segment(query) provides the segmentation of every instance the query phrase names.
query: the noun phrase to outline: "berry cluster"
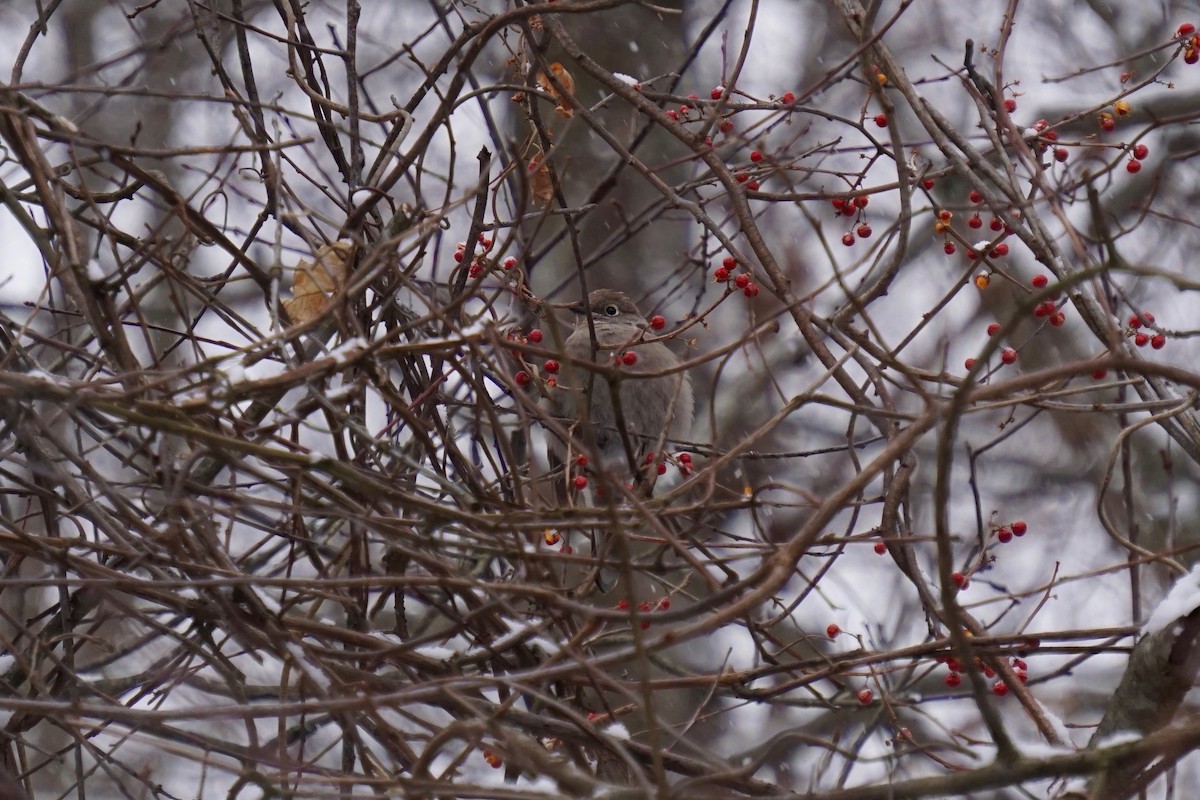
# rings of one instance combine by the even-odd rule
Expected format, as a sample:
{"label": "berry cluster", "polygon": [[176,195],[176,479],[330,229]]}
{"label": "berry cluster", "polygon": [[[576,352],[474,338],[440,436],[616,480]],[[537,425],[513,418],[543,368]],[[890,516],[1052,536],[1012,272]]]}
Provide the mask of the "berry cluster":
{"label": "berry cluster", "polygon": [[1008,525],[1003,525],[997,526],[993,532],[999,542],[1003,544],[1011,541],[1015,537],[1023,537],[1028,530],[1026,522],[1022,520],[1017,520]]}
{"label": "berry cluster", "polygon": [[[657,611],[666,611],[670,609],[671,602],[669,597],[665,596],[656,601],[653,605],[648,602],[642,602],[638,604],[638,611],[640,615],[647,615]],[[623,598],[616,603],[616,609],[622,611],[628,611],[631,606],[629,599]],[[642,619],[639,625],[642,630],[648,629],[650,625],[649,619]]]}
{"label": "berry cluster", "polygon": [[1176,33],[1176,38],[1182,40],[1183,52],[1183,57],[1186,64],[1192,65],[1200,62],[1200,35],[1197,35],[1195,25],[1191,23],[1185,23],[1180,25]]}
{"label": "berry cluster", "polygon": [[[938,664],[946,664],[949,671],[944,680],[946,685],[951,688],[956,688],[962,684],[962,676],[965,671],[959,659],[955,657],[939,655],[935,659]],[[1017,678],[1024,684],[1028,681],[1028,670],[1026,662],[1020,658],[1013,658],[1011,664]],[[974,668],[980,670],[986,678],[990,680],[996,678],[996,671],[977,658]],[[1000,680],[993,684],[992,691],[998,696],[1006,696],[1009,690],[1004,681]]]}
{"label": "berry cluster", "polygon": [[[712,88],[709,93],[712,102],[701,100],[698,94],[689,94],[685,102],[677,107],[666,109],[665,114],[671,121],[684,124],[693,123],[704,123],[706,119],[701,107],[708,105],[715,108],[715,113],[721,114],[716,121],[716,127],[719,132],[728,136],[734,132],[733,117],[740,109],[725,105],[730,99],[732,91],[728,86],[721,84]],[[759,173],[740,169],[734,172],[735,179],[749,191],[756,191],[760,188]],[[771,101],[784,108],[792,106],[797,101],[793,92],[786,92],[778,98],[773,95],[769,96]],[[764,155],[761,151],[755,150],[750,153],[750,162],[757,164],[763,161]],[[705,145],[710,148],[714,145],[711,137],[705,137]],[[641,85],[635,82],[633,87],[640,91]]]}
{"label": "berry cluster", "polygon": [[1140,348],[1149,344],[1153,349],[1158,350],[1166,346],[1167,339],[1166,335],[1160,332],[1147,332],[1141,329],[1145,326],[1155,326],[1155,316],[1149,312],[1143,312],[1139,314],[1134,314],[1129,318],[1126,335],[1132,337],[1135,345]]}
{"label": "berry cluster", "polygon": [[[734,287],[741,290],[746,297],[751,298],[756,297],[759,292],[759,286],[752,281],[752,276],[748,273],[733,274],[738,265],[736,259],[731,256],[725,256],[722,265],[714,270],[713,275],[714,282],[718,283],[727,284],[727,291],[732,292]],[[732,287],[728,286],[732,282]]]}
{"label": "berry cluster", "polygon": [[[483,251],[475,255],[469,269],[469,278],[475,279],[492,265],[487,261],[487,254],[494,246],[493,240],[481,232],[478,237],[478,241]],[[460,264],[465,257],[466,249],[466,242],[459,242],[456,246],[456,251],[453,259]],[[510,256],[504,260],[504,270],[512,270],[517,264],[516,259]]]}
{"label": "berry cluster", "polygon": [[858,239],[868,239],[873,232],[870,226],[865,220],[864,210],[869,203],[869,196],[864,194],[854,196],[833,198],[830,203],[840,216],[855,217],[859,223],[855,229],[844,234],[842,238],[842,243],[847,246],[853,246]]}
{"label": "berry cluster", "polygon": [[573,548],[568,544],[563,536],[556,529],[547,528],[543,534],[543,541],[547,547],[554,547],[561,544],[560,552],[569,555],[573,554]]}

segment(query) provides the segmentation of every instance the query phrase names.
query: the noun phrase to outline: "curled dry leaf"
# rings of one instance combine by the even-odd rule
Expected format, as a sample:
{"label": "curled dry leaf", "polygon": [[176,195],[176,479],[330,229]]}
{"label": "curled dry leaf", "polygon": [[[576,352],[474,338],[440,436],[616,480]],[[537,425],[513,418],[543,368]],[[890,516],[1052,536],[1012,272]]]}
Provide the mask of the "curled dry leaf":
{"label": "curled dry leaf", "polygon": [[550,65],[549,70],[556,82],[565,91],[561,92],[544,72],[538,75],[538,83],[541,89],[554,96],[557,102],[555,112],[563,118],[570,119],[573,115],[573,111],[570,107],[568,98],[575,93],[575,84],[572,76],[560,63],[555,62]]}
{"label": "curled dry leaf", "polygon": [[550,205],[553,198],[553,184],[548,166],[545,159],[540,155],[531,161],[529,172],[529,180],[531,192],[540,206],[544,208]]}
{"label": "curled dry leaf", "polygon": [[328,308],[331,298],[344,284],[346,273],[346,262],[352,246],[349,242],[340,241],[321,247],[317,252],[315,262],[301,260],[294,269],[292,291],[293,299],[283,301],[284,308],[295,323],[306,323],[318,318]]}

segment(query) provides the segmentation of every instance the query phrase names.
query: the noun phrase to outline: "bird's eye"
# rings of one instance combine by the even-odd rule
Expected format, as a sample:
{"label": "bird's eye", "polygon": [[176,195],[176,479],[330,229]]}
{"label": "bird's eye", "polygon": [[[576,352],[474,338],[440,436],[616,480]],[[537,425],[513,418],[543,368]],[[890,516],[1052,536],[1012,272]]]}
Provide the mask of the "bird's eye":
{"label": "bird's eye", "polygon": [[618,315],[619,311],[618,307],[614,304],[610,304],[604,307],[604,312],[607,316],[614,317]]}

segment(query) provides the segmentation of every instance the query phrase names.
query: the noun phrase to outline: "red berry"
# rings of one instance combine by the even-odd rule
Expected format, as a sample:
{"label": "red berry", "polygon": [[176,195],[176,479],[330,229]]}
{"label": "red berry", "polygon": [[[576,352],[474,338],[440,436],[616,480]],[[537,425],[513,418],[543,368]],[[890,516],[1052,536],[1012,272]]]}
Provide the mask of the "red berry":
{"label": "red berry", "polygon": [[557,373],[560,368],[559,362],[553,359],[550,359],[545,362],[543,366],[544,371],[553,374]]}
{"label": "red berry", "polygon": [[760,182],[757,180],[751,180],[745,185],[749,191],[755,191],[759,190],[760,186]]}
{"label": "red berry", "polygon": [[956,247],[955,242],[949,241],[944,244],[944,252],[948,255],[953,255],[956,251]]}
{"label": "red berry", "polygon": [[1001,527],[997,532],[997,538],[1002,543],[1007,543],[1011,541],[1013,537],[1013,533],[1008,527]]}
{"label": "red berry", "polygon": [[1057,312],[1049,317],[1049,324],[1053,327],[1061,327],[1065,322],[1065,314],[1061,312]]}
{"label": "red berry", "polygon": [[793,93],[789,91],[784,93],[780,99],[782,103],[786,105],[792,105],[795,101],[795,97]]}
{"label": "red berry", "polygon": [[616,603],[616,609],[624,611],[630,609],[630,601],[626,598],[622,598]]}
{"label": "red berry", "polygon": [[1015,673],[1018,680],[1022,683],[1027,683],[1028,679],[1028,673],[1023,670],[1017,670]]}
{"label": "red berry", "polygon": [[751,279],[749,275],[745,273],[737,275],[734,282],[738,289],[744,289],[749,284]]}
{"label": "red berry", "polygon": [[1004,225],[998,217],[992,217],[992,218],[989,224],[989,228],[994,231],[999,231],[1003,229]]}
{"label": "red berry", "polygon": [[540,329],[535,329],[530,331],[527,337],[528,341],[534,344],[538,344],[543,341],[544,335]]}
{"label": "red berry", "polygon": [[729,134],[734,128],[734,123],[729,119],[724,117],[718,124],[718,130],[722,133]]}
{"label": "red berry", "polygon": [[737,182],[744,183],[749,180],[749,175],[742,171],[738,171],[740,172],[736,172],[734,176]]}
{"label": "red berry", "polygon": [[665,474],[667,470],[667,466],[665,462],[661,462],[656,467],[656,471],[659,476]]}
{"label": "red berry", "polygon": [[832,623],[827,626],[826,631],[827,636],[832,639],[837,637],[840,633],[840,627],[836,624]]}
{"label": "red berry", "polygon": [[870,199],[868,195],[860,195],[855,197],[853,202],[857,208],[862,209],[867,207]]}
{"label": "red berry", "polygon": [[666,116],[670,119],[674,121],[678,121],[678,114],[673,110],[666,111]]}
{"label": "red berry", "polygon": [[1133,158],[1140,161],[1146,159],[1149,153],[1149,150],[1147,145],[1140,143],[1134,146],[1132,153]]}
{"label": "red berry", "polygon": [[659,330],[663,329],[665,327],[666,323],[665,317],[661,315],[655,315],[650,318],[649,323],[652,329]]}
{"label": "red berry", "polygon": [[1138,315],[1134,315],[1129,318],[1128,323],[1131,328],[1136,329],[1140,328],[1142,325],[1142,320]]}
{"label": "red berry", "polygon": [[588,458],[585,454],[581,454],[577,457],[576,462],[577,466],[582,467],[586,467],[588,463]]}
{"label": "red berry", "polygon": [[965,589],[969,585],[969,580],[960,572],[954,572],[952,575],[952,581],[959,590]]}
{"label": "red berry", "polygon": [[724,92],[724,86],[716,86],[711,90],[710,94],[711,100],[719,100],[722,96]]}
{"label": "red berry", "polygon": [[728,281],[730,274],[729,270],[724,267],[718,267],[714,272],[714,280],[718,283],[724,283]]}
{"label": "red berry", "polygon": [[962,680],[961,676],[958,673],[952,672],[945,676],[945,683],[949,688],[954,688],[960,685]]}
{"label": "red berry", "polygon": [[974,368],[977,359],[971,358],[967,358],[964,362],[964,366],[968,371]]}
{"label": "red berry", "polygon": [[1036,288],[1043,288],[1048,285],[1048,277],[1043,274],[1037,274],[1031,280],[1031,285]]}
{"label": "red berry", "polygon": [[995,258],[1006,256],[1009,252],[1009,246],[1005,243],[1001,242],[996,245],[991,252],[991,256]]}
{"label": "red berry", "polygon": [[573,481],[574,488],[577,490],[582,490],[586,488],[588,484],[588,480],[586,476],[580,475],[574,478]]}
{"label": "red berry", "polygon": [[953,673],[961,673],[963,670],[960,661],[955,657],[948,657],[945,662],[949,670]]}
{"label": "red berry", "polygon": [[844,209],[847,203],[847,199],[839,197],[831,199],[831,205],[840,212]]}
{"label": "red berry", "polygon": [[1141,316],[1142,320],[1148,325],[1153,325],[1155,322],[1155,318],[1153,314],[1149,312],[1143,312]]}
{"label": "red berry", "polygon": [[1184,58],[1186,64],[1193,65],[1200,61],[1200,48],[1190,46],[1185,49]]}
{"label": "red berry", "polygon": [[1010,527],[1014,535],[1019,537],[1024,535],[1027,531],[1027,523],[1022,520],[1017,520],[1012,523]]}
{"label": "red berry", "polygon": [[977,204],[982,202],[983,200],[981,193],[976,190],[970,190],[968,197],[969,201],[973,204]]}
{"label": "red berry", "polygon": [[878,127],[883,128],[887,126],[888,122],[888,118],[886,114],[882,113],[875,115],[874,122]]}
{"label": "red berry", "polygon": [[1017,352],[1011,348],[1004,348],[1001,353],[1001,360],[1004,364],[1011,365],[1017,360]]}
{"label": "red berry", "polygon": [[1036,318],[1043,318],[1052,315],[1057,309],[1057,307],[1053,301],[1044,301],[1036,306],[1033,313]]}
{"label": "red berry", "polygon": [[763,158],[762,152],[755,150],[750,153],[750,160],[755,163],[761,162]]}
{"label": "red berry", "polygon": [[1166,343],[1166,336],[1162,334],[1155,334],[1151,339],[1150,343],[1152,348],[1156,350],[1162,349]]}
{"label": "red berry", "polygon": [[933,189],[935,185],[935,180],[927,178],[923,180],[922,185],[925,190],[929,190]]}
{"label": "red berry", "polygon": [[1092,372],[1091,377],[1095,380],[1103,380],[1107,375],[1107,370],[1103,369],[1098,369]]}
{"label": "red berry", "polygon": [[978,229],[982,227],[983,223],[981,217],[977,214],[973,214],[968,220],[968,225],[973,229]]}
{"label": "red berry", "polygon": [[856,230],[858,236],[864,239],[869,238],[872,234],[872,228],[867,224],[863,222]]}
{"label": "red berry", "polygon": [[856,240],[854,235],[848,232],[842,236],[842,243],[846,246],[853,246]]}
{"label": "red berry", "polygon": [[1058,134],[1056,130],[1046,130],[1041,133],[1041,139],[1045,141],[1052,142],[1056,142]]}
{"label": "red berry", "polygon": [[860,690],[857,696],[859,701],[863,705],[867,705],[871,703],[873,699],[873,694],[871,690],[863,688],[865,689]]}
{"label": "red berry", "polygon": [[759,294],[759,289],[758,285],[754,283],[751,283],[742,290],[746,297],[751,298],[755,297]]}
{"label": "red berry", "polygon": [[684,464],[688,465],[692,465],[693,458],[691,454],[686,452],[682,452],[677,457],[678,461]]}
{"label": "red berry", "polygon": [[1103,112],[1100,116],[1100,127],[1106,132],[1112,132],[1116,126],[1115,119],[1109,114]]}
{"label": "red berry", "polygon": [[1054,158],[1059,162],[1063,162],[1067,161],[1069,157],[1069,153],[1067,149],[1062,147],[1057,147],[1054,152]]}
{"label": "red berry", "polygon": [[881,555],[887,552],[887,548],[884,542],[877,542],[873,548],[875,553]]}
{"label": "red berry", "polygon": [[529,384],[531,380],[531,376],[526,370],[520,370],[514,375],[514,379],[518,386],[525,386]]}
{"label": "red berry", "polygon": [[735,268],[737,263],[735,258],[732,256],[726,256],[723,260],[722,264],[726,269],[731,271]]}
{"label": "red berry", "polygon": [[1017,103],[1015,99],[1011,98],[1007,98],[1004,102],[1004,106],[1007,112],[1011,114],[1017,109]]}
{"label": "red berry", "polygon": [[1182,23],[1175,34],[1177,38],[1189,36],[1196,31],[1195,25],[1191,23]]}
{"label": "red berry", "polygon": [[658,601],[658,609],[664,611],[669,610],[671,606],[671,602],[669,598],[665,597]]}
{"label": "red berry", "polygon": [[997,681],[992,688],[993,693],[997,696],[1002,697],[1008,695],[1008,688],[1004,681]]}
{"label": "red berry", "polygon": [[993,322],[987,326],[987,334],[989,337],[994,336],[1001,331],[1001,324]]}
{"label": "red berry", "polygon": [[1147,334],[1139,332],[1134,336],[1134,342],[1137,347],[1144,347],[1150,340],[1150,338]]}
{"label": "red berry", "polygon": [[504,270],[512,270],[517,264],[517,258],[510,256],[505,258],[502,264]]}
{"label": "red berry", "polygon": [[1131,174],[1135,174],[1140,171],[1142,167],[1142,163],[1135,159],[1130,159],[1126,165],[1127,172]]}
{"label": "red berry", "polygon": [[632,366],[636,364],[638,360],[638,356],[636,352],[632,351],[624,352],[621,357],[622,363],[626,366]]}

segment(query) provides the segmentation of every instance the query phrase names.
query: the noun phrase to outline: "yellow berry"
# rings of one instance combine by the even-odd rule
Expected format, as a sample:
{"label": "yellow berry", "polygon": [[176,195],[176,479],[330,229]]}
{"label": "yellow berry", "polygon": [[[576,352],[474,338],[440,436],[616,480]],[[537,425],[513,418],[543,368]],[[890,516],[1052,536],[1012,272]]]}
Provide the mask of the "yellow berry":
{"label": "yellow berry", "polygon": [[1118,116],[1124,116],[1130,113],[1131,109],[1131,104],[1126,100],[1123,99],[1118,101],[1114,105],[1114,109]]}
{"label": "yellow berry", "polygon": [[975,285],[980,289],[986,289],[990,284],[990,276],[984,272],[979,272],[974,279]]}

